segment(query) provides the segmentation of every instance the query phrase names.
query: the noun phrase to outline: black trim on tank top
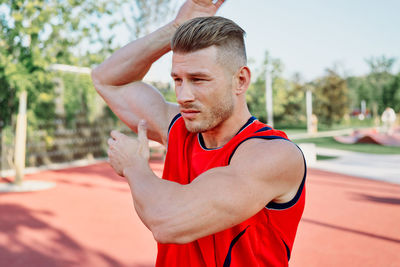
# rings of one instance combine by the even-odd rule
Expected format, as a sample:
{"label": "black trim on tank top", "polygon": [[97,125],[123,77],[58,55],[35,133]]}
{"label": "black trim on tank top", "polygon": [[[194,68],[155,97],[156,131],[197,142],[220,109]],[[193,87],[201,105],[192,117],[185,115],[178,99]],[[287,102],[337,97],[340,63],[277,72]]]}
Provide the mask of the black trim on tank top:
{"label": "black trim on tank top", "polygon": [[302,154],[303,158],[304,166],[305,169],[301,184],[300,185],[297,191],[295,196],[289,201],[285,203],[276,203],[271,201],[271,202],[266,205],[267,210],[268,209],[279,210],[284,210],[289,208],[295,205],[300,198],[304,188],[307,172],[307,167],[304,154],[303,153],[301,149],[295,144],[298,148]]}
{"label": "black trim on tank top", "polygon": [[273,128],[269,127],[264,127],[260,129],[255,132],[256,133],[262,132],[265,131],[270,130]]}
{"label": "black trim on tank top", "polygon": [[200,145],[202,149],[209,151],[216,150],[221,148],[223,147],[211,148],[207,148],[205,144],[204,139],[201,133],[198,133],[198,140]]}
{"label": "black trim on tank top", "polygon": [[[212,148],[207,148],[205,144],[204,139],[201,133],[199,133],[198,136],[198,140],[200,145],[202,149],[207,150],[216,150],[222,148],[223,146],[222,147]],[[235,135],[235,136],[245,129],[248,126],[257,119],[257,118],[253,116],[248,119],[248,120],[239,130]]]}
{"label": "black trim on tank top", "polygon": [[231,241],[227,255],[224,261],[223,267],[229,267],[231,263],[231,255],[233,247],[237,242],[240,238],[246,231],[249,226],[248,226],[243,230]]}
{"label": "black trim on tank top", "polygon": [[281,203],[269,202],[266,206],[267,209],[278,210],[284,210],[289,208],[295,205],[300,198],[301,195],[304,187],[306,175],[306,170],[302,180],[301,185],[300,185],[296,194],[291,200],[285,203]]}
{"label": "black trim on tank top", "polygon": [[286,249],[287,257],[289,263],[289,261],[291,256],[291,252],[288,246],[284,240],[282,238],[282,241]]}
{"label": "black trim on tank top", "polygon": [[238,147],[244,142],[250,139],[252,139],[256,138],[272,140],[273,139],[281,139],[286,140],[290,142],[291,141],[283,137],[279,136],[251,136],[241,141],[235,148],[232,152],[230,156],[228,161],[228,165],[229,165],[232,158]]}
{"label": "black trim on tank top", "polygon": [[299,199],[303,190],[303,189],[305,182],[307,172],[307,168],[305,158],[303,153],[301,149],[294,143],[288,139],[285,138],[280,136],[252,136],[248,138],[247,138],[240,142],[232,152],[230,156],[228,162],[228,166],[235,152],[240,145],[247,140],[257,138],[271,140],[278,139],[282,139],[291,142],[296,145],[296,146],[300,151],[302,153],[304,165],[305,170],[304,173],[302,181],[294,198],[289,201],[285,203],[280,203],[270,202],[264,207],[268,209],[278,210],[282,210],[287,209],[295,205]]}
{"label": "black trim on tank top", "polygon": [[181,115],[179,112],[171,121],[169,126],[168,129],[168,135],[173,125],[176,121],[178,119],[180,119],[178,118],[182,116]]}
{"label": "black trim on tank top", "polygon": [[235,135],[239,134],[241,131],[242,131],[254,121],[258,119],[257,118],[253,116],[251,116],[248,120],[239,130]]}

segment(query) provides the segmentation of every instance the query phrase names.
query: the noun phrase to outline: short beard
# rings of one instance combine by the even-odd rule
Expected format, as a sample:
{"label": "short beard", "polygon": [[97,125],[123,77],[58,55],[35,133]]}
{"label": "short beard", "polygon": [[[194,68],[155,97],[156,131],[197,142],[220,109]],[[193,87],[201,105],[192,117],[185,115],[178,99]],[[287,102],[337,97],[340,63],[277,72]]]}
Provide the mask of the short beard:
{"label": "short beard", "polygon": [[209,120],[207,120],[200,122],[200,125],[196,125],[191,127],[190,124],[185,122],[186,127],[189,132],[196,133],[200,133],[208,131],[214,129],[230,117],[232,116],[234,110],[234,106],[233,97],[231,94],[227,94],[224,99],[226,99],[226,101],[219,103],[212,108],[210,118],[205,118]]}

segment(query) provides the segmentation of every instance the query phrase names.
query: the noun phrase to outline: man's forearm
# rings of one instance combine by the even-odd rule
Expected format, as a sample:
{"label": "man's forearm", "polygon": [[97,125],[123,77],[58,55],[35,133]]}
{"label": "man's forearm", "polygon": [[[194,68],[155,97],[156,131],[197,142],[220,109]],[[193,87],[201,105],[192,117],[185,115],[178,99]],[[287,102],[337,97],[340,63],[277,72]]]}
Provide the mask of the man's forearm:
{"label": "man's forearm", "polygon": [[170,51],[170,42],[178,26],[188,20],[196,17],[213,16],[224,1],[218,0],[215,4],[210,0],[187,0],[181,7],[175,19],[171,22],[152,33],[130,43],[117,51],[109,58],[100,65],[93,71],[92,76],[96,82],[104,85],[119,86],[127,84],[132,82],[141,80],[148,71],[152,64],[163,55]]}
{"label": "man's forearm", "polygon": [[[148,165],[143,165],[144,168],[126,168],[123,173],[128,181],[131,191],[132,197],[136,211],[139,217],[146,226],[153,234],[154,238],[159,242],[163,242],[164,236],[168,235],[168,234],[164,227],[165,223],[171,216],[171,209],[174,210],[182,206],[180,202],[182,201],[181,195],[184,186],[177,183],[160,179],[154,174]],[[167,229],[172,232],[175,229]]]}
{"label": "man's forearm", "polygon": [[172,22],[150,34],[132,42],[115,52],[114,54],[95,69],[93,74],[100,83],[117,86],[126,84],[134,81],[138,81],[142,79],[148,71],[152,64],[158,59],[166,53],[170,51],[170,41],[177,27],[177,25]]}
{"label": "man's forearm", "polygon": [[[216,168],[207,172],[202,174],[202,178],[199,177],[197,181],[190,184],[184,185],[171,181],[160,179],[153,173],[148,165],[141,164],[142,167],[125,168],[123,172],[129,183],[134,204],[139,217],[152,233],[156,241],[160,243],[168,243],[185,244],[207,235],[223,230],[233,225],[232,221],[238,222],[238,218],[237,211],[241,209],[231,207],[235,201],[224,197],[217,193],[216,188],[228,188],[227,183],[231,183],[232,175],[228,175],[225,168]],[[196,182],[204,179],[208,179],[201,183]]]}

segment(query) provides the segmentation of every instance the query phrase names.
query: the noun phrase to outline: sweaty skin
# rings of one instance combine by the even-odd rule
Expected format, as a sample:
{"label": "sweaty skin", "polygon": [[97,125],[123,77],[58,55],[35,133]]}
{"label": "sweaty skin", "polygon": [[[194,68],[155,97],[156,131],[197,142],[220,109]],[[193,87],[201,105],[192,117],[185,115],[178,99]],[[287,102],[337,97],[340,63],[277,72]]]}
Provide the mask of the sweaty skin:
{"label": "sweaty skin", "polygon": [[[92,76],[96,89],[119,118],[138,134],[138,139],[130,138],[114,130],[108,142],[109,148],[108,153],[110,164],[118,174],[125,176],[129,184],[136,211],[143,222],[150,230],[158,242],[183,244],[231,227],[249,218],[265,207],[271,201],[282,203],[291,200],[297,192],[304,173],[304,165],[301,153],[294,144],[286,141],[253,139],[247,141],[239,146],[228,166],[210,169],[199,176],[190,184],[184,185],[158,178],[151,170],[148,163],[149,155],[148,138],[166,144],[169,124],[174,116],[180,112],[189,131],[202,133],[207,148],[216,148],[224,145],[232,138],[251,115],[247,107],[245,95],[250,83],[251,74],[248,66],[242,66],[235,71],[227,71],[228,67],[217,60],[218,48],[214,46],[188,53],[174,53],[171,75],[175,82],[175,88],[178,104],[167,102],[157,90],[141,81],[153,62],[169,51],[169,44],[176,27],[191,18],[214,15],[224,1],[218,1],[214,4],[209,0],[187,0],[181,8],[175,20],[156,31],[131,43],[119,50],[93,71]],[[275,156],[268,159],[264,156],[266,152]]]}

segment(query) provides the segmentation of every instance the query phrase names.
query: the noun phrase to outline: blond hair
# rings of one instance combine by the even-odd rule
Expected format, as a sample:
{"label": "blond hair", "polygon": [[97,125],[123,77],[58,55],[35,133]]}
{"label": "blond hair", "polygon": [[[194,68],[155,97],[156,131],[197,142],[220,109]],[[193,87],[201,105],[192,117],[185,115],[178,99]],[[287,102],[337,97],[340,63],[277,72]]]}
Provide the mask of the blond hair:
{"label": "blond hair", "polygon": [[195,18],[186,22],[179,27],[172,38],[171,44],[171,48],[174,53],[185,53],[194,52],[201,49],[215,46],[219,49],[218,54],[218,59],[230,65],[236,65],[235,68],[243,66],[247,64],[247,60],[244,39],[245,31],[233,21],[229,19],[217,16],[213,16],[211,17],[203,17]]}

